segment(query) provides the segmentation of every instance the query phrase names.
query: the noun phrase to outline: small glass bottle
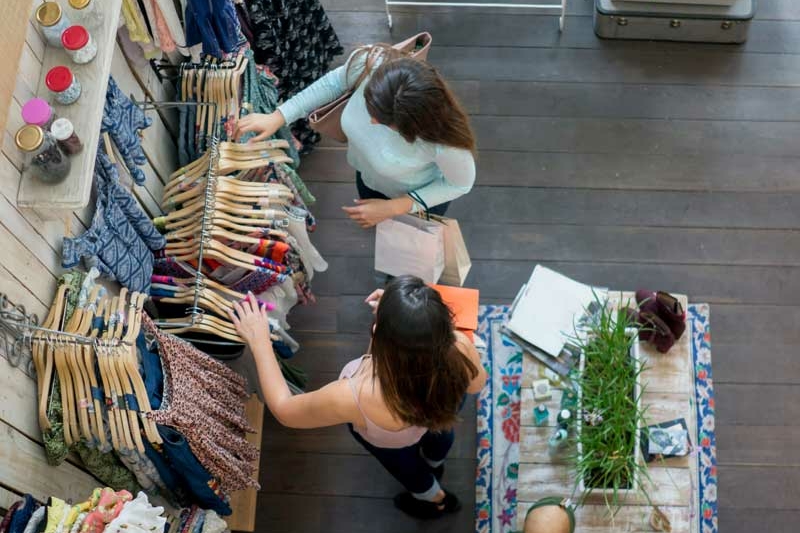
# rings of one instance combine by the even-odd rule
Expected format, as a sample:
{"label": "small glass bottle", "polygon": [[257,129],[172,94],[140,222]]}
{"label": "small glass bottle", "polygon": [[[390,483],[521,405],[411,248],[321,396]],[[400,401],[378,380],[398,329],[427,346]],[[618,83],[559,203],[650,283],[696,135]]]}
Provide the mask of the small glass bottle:
{"label": "small glass bottle", "polygon": [[61,35],[71,24],[70,20],[62,10],[60,5],[56,2],[52,1],[45,1],[36,9],[35,16],[43,35],[50,46],[58,47],[62,46]]}
{"label": "small glass bottle", "polygon": [[41,98],[32,98],[25,103],[22,108],[21,113],[23,119],[26,124],[38,126],[47,131],[56,117],[54,110],[47,101]]}
{"label": "small glass bottle", "polygon": [[98,49],[94,39],[85,27],[78,25],[73,25],[66,29],[61,36],[62,45],[75,64],[85,64],[90,62],[96,57]]}
{"label": "small glass bottle", "polygon": [[78,24],[80,24],[89,29],[97,30],[101,28],[104,18],[104,14],[101,5],[102,0],[69,0],[69,5],[71,9],[71,17]]}
{"label": "small glass bottle", "polygon": [[66,118],[59,118],[53,122],[50,131],[53,136],[63,151],[69,155],[74,155],[82,151],[83,145],[80,139],[74,130],[74,126],[70,120]]}
{"label": "small glass bottle", "polygon": [[549,411],[546,405],[542,403],[537,406],[534,411],[534,421],[535,425],[540,427],[546,425],[549,419]]}
{"label": "small glass bottle", "polygon": [[566,444],[568,437],[568,433],[566,429],[560,427],[555,429],[548,441],[548,446],[550,454],[555,454]]}
{"label": "small glass bottle", "polygon": [[567,428],[572,421],[572,415],[570,410],[566,409],[559,410],[557,417],[557,422],[560,427]]}
{"label": "small glass bottle", "polygon": [[71,164],[69,157],[62,151],[57,142],[50,133],[35,125],[26,125],[19,129],[15,136],[15,143],[19,149],[31,155],[31,164],[36,170],[37,177],[43,182],[49,184],[61,183],[70,174]]}
{"label": "small glass bottle", "polygon": [[59,104],[66,105],[71,105],[79,99],[82,91],[82,87],[78,79],[68,67],[62,66],[56,66],[49,70],[45,78],[45,84],[53,94],[55,99]]}

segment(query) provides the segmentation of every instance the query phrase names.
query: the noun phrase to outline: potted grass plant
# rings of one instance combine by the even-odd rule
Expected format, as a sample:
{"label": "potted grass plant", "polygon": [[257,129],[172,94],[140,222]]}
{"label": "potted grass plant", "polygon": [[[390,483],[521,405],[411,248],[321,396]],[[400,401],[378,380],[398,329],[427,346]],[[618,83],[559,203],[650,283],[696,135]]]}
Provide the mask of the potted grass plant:
{"label": "potted grass plant", "polygon": [[648,477],[646,464],[641,454],[640,439],[642,428],[646,427],[642,405],[642,396],[645,386],[641,381],[643,368],[639,356],[638,332],[633,314],[623,305],[615,307],[597,298],[591,320],[582,324],[582,330],[575,341],[581,351],[579,370],[573,381],[578,393],[578,415],[576,419],[574,465],[576,472],[576,493],[580,494],[578,501],[583,502],[593,493],[600,493],[609,509],[614,514],[630,493],[642,493],[650,501],[644,482]]}

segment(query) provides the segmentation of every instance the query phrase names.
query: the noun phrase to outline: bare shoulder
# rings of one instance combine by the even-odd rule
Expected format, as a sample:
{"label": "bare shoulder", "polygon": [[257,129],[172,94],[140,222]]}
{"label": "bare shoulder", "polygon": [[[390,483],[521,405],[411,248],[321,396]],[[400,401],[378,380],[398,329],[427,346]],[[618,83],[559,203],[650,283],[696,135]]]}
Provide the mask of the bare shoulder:
{"label": "bare shoulder", "polygon": [[459,331],[455,331],[456,345],[460,352],[471,361],[477,365],[480,365],[480,356],[472,341],[463,333]]}

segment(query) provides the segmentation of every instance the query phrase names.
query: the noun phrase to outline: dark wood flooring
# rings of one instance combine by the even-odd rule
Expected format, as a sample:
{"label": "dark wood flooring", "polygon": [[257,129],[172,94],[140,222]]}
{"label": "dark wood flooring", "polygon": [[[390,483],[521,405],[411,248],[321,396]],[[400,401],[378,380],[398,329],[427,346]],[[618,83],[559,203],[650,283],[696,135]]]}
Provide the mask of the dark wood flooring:
{"label": "dark wood flooring", "polygon": [[[476,190],[453,205],[449,214],[459,218],[474,262],[468,285],[481,289],[483,302],[509,302],[537,262],[586,282],[628,289],[647,287],[687,293],[692,301],[711,303],[719,469],[719,522],[722,533],[795,532],[800,518],[800,459],[794,456],[800,441],[800,194],[800,0],[761,0],[748,43],[742,46],[606,41],[593,36],[590,0],[570,0],[566,31],[559,35],[555,18],[498,10],[394,9],[394,31],[388,32],[381,0],[328,0],[324,3],[341,39],[349,48],[358,43],[397,41],[425,28],[436,40],[429,59],[449,79],[471,113],[480,143]],[[463,512],[436,523],[417,523],[393,509],[390,497],[401,488],[340,428],[310,431],[287,431],[268,419],[264,435],[258,533],[321,531],[343,533],[433,531],[466,533],[473,529],[474,411],[465,414],[445,480],[463,501]],[[314,210],[320,221],[314,240],[332,267],[313,281],[319,303],[292,313],[293,333],[303,346],[296,361],[310,372],[315,387],[335,378],[342,365],[366,349],[369,314],[361,300],[374,286],[372,266],[373,234],[345,221],[339,208],[354,198],[353,174],[340,147],[327,144],[305,159],[300,172],[320,201]]]}

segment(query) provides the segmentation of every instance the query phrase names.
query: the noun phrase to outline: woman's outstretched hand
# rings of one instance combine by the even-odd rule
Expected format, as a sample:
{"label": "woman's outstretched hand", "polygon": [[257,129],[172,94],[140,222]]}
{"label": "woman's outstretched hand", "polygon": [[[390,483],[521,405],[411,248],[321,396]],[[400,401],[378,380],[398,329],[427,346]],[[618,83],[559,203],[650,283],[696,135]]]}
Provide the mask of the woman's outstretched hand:
{"label": "woman's outstretched hand", "polygon": [[247,115],[239,119],[236,131],[234,137],[237,141],[244,133],[253,132],[258,134],[247,142],[255,142],[267,139],[276,133],[285,123],[285,119],[282,113],[277,110],[269,114],[262,114],[256,113]]}
{"label": "woman's outstretched hand", "polygon": [[248,292],[247,297],[244,301],[233,303],[233,311],[228,312],[239,336],[252,347],[262,344],[266,344],[270,342],[269,333],[269,326],[266,306],[258,302],[252,292]]}

